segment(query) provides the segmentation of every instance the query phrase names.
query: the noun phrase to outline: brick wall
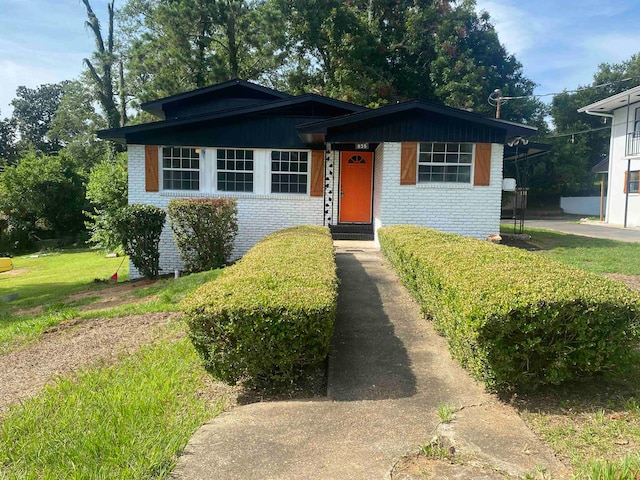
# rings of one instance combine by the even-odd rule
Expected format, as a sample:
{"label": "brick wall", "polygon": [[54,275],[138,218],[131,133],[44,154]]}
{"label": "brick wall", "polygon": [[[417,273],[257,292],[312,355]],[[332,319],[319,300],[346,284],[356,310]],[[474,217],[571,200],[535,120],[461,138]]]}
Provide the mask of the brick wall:
{"label": "brick wall", "polygon": [[[295,195],[244,195],[240,198],[236,195],[223,195],[238,199],[238,221],[239,229],[234,248],[233,257],[238,258],[248,251],[255,243],[268,234],[281,229],[302,224],[311,224],[322,225],[323,198]],[[213,195],[196,192],[146,192],[144,174],[144,145],[128,145],[129,167],[129,203],[144,203],[166,208],[171,198],[200,197],[209,197]],[[167,219],[159,244],[161,273],[170,273],[177,269],[185,268],[179,257]],[[140,278],[139,273],[130,262],[130,278]],[[215,197],[222,196],[215,193]]]}
{"label": "brick wall", "polygon": [[481,187],[469,185],[443,184],[419,184],[414,186],[400,185],[400,165],[401,143],[385,143],[379,147],[376,153],[376,169],[375,173],[376,185],[382,180],[382,190],[378,192],[379,198],[374,198],[375,227],[399,224],[412,224],[425,226],[448,232],[484,239],[489,235],[499,233],[501,199],[503,156],[503,145],[493,144],[491,156],[491,172],[490,185]]}

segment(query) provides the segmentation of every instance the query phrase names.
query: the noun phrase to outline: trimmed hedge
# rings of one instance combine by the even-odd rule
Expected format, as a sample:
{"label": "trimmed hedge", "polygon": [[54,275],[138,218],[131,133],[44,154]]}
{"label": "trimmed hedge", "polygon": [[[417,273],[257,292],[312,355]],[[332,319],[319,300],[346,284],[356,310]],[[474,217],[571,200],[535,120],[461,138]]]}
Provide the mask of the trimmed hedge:
{"label": "trimmed hedge", "polygon": [[530,388],[545,384],[556,384],[570,379],[613,370],[628,360],[630,352],[637,346],[640,314],[640,296],[622,284],[545,258],[529,252],[460,236],[412,226],[394,226],[380,229],[378,233],[382,250],[419,303],[424,313],[431,318],[437,331],[447,338],[452,355],[478,379],[483,381],[490,390],[506,391],[521,387]]}
{"label": "trimmed hedge", "polygon": [[210,270],[224,266],[232,253],[234,241],[238,231],[237,216],[237,201],[233,199],[172,199],[169,203],[167,209],[177,248],[188,273],[195,273]]}
{"label": "trimmed hedge", "polygon": [[202,286],[183,302],[191,340],[203,359],[205,367],[215,378],[233,384],[243,379],[251,386],[278,386],[290,383],[322,363],[328,354],[335,320],[337,296],[337,277],[332,240],[328,229],[324,227],[302,226],[280,231],[266,237],[253,247],[238,263],[227,269],[218,279]]}

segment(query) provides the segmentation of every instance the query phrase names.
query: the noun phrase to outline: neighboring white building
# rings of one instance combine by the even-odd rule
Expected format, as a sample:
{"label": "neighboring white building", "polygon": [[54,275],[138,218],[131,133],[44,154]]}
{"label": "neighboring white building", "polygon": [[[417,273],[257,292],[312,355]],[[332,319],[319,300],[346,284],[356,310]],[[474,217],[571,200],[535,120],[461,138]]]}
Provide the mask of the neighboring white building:
{"label": "neighboring white building", "polygon": [[[143,104],[142,108],[160,118],[158,122],[98,132],[99,137],[128,144],[129,159],[129,203],[151,204],[164,208],[173,197],[221,197],[237,199],[239,229],[233,256],[240,257],[261,238],[276,230],[300,224],[328,225],[337,239],[374,239],[379,227],[397,224],[416,224],[483,239],[499,232],[504,144],[516,138],[534,135],[535,128],[485,117],[471,112],[419,101],[410,101],[373,110],[317,95],[293,96],[240,80],[232,81]],[[182,267],[168,224],[161,238],[161,272],[166,273]],[[132,278],[138,275],[132,267]]]}
{"label": "neighboring white building", "polygon": [[610,145],[606,214],[605,219],[607,223],[629,227],[640,227],[640,86],[638,86],[579,109],[578,112],[598,116],[607,117],[612,126]]}

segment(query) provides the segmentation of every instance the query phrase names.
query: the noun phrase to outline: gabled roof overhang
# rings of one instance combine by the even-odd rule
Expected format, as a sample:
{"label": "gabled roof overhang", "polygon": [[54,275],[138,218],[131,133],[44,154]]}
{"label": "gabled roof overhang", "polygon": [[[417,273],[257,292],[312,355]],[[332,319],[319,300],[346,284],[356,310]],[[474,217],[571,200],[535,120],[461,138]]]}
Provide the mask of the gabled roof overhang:
{"label": "gabled roof overhang", "polygon": [[156,122],[113,129],[101,130],[96,132],[98,137],[102,139],[115,141],[121,143],[128,143],[128,137],[134,134],[138,137],[146,132],[156,132],[160,131],[169,132],[174,129],[187,127],[207,122],[212,123],[225,121],[244,116],[275,114],[279,112],[290,115],[295,113],[295,109],[306,104],[314,104],[321,106],[334,108],[341,113],[348,113],[364,111],[368,109],[350,103],[314,94],[306,94],[293,97],[289,96],[283,99],[270,102],[266,104],[233,109]]}
{"label": "gabled roof overhang", "polygon": [[611,112],[617,109],[626,107],[629,105],[640,102],[640,85],[615,95],[606,98],[576,110],[580,113],[589,113],[594,114]]}
{"label": "gabled roof overhang", "polygon": [[333,141],[338,138],[342,141],[419,141],[428,139],[420,136],[424,130],[416,129],[412,132],[407,126],[397,127],[395,134],[388,133],[388,138],[371,138],[366,140],[359,136],[362,126],[375,127],[384,135],[390,125],[411,116],[433,122],[440,121],[447,122],[452,125],[472,124],[485,129],[501,131],[499,135],[491,135],[494,139],[500,137],[506,142],[516,137],[529,137],[537,133],[537,128],[503,120],[485,117],[479,114],[463,110],[417,100],[413,100],[376,109],[353,113],[339,117],[298,126],[298,133],[303,141],[308,144],[319,144]]}
{"label": "gabled roof overhang", "polygon": [[208,97],[218,95],[224,95],[225,92],[238,91],[243,92],[243,96],[259,98],[267,100],[274,100],[292,98],[290,94],[282,92],[247,81],[236,78],[222,83],[166,97],[141,104],[140,108],[160,118],[164,118],[164,112],[166,107],[172,105],[197,99],[195,97]]}

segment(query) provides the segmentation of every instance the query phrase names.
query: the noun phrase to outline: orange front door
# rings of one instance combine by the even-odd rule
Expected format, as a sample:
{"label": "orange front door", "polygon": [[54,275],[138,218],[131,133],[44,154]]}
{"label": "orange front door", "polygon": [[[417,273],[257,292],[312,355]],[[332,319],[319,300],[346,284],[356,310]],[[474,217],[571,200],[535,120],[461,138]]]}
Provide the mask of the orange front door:
{"label": "orange front door", "polygon": [[339,221],[342,223],[371,223],[372,195],[373,152],[342,152],[341,157],[340,180],[340,210]]}

